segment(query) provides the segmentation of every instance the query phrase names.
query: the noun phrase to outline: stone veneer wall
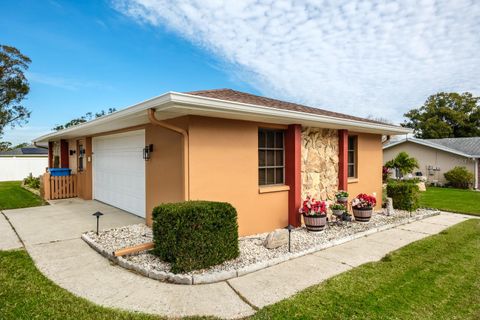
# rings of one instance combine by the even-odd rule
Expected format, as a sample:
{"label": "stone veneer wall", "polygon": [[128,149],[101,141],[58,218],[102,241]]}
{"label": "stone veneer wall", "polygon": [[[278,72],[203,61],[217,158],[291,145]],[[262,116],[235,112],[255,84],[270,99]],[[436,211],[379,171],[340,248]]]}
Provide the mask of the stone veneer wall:
{"label": "stone veneer wall", "polygon": [[339,160],[338,153],[338,130],[310,127],[302,127],[302,144],[301,153],[302,157],[301,166],[301,172],[302,182],[301,195],[303,200],[308,195],[324,200],[328,198],[333,199],[336,191],[338,190],[338,164]]}

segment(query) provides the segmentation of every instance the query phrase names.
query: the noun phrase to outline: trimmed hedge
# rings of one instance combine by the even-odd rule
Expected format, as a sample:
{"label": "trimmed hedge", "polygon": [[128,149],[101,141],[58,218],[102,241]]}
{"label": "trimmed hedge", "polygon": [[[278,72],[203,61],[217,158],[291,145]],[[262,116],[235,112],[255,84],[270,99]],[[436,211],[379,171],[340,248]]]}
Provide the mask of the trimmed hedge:
{"label": "trimmed hedge", "polygon": [[172,264],[171,271],[175,273],[187,272],[212,266],[239,256],[237,212],[234,207],[228,203],[204,201],[186,201],[186,202],[163,204],[153,209],[153,234],[154,246],[153,253],[163,260]]}
{"label": "trimmed hedge", "polygon": [[416,210],[419,206],[419,188],[417,184],[407,181],[389,181],[387,185],[387,195],[392,198],[393,202],[393,207],[396,209],[412,211]]}

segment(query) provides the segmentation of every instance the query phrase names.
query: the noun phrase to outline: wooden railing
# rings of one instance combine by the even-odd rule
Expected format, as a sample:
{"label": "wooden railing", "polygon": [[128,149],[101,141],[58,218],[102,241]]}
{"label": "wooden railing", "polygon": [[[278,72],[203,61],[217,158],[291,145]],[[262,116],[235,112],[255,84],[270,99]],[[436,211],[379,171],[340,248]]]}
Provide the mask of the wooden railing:
{"label": "wooden railing", "polygon": [[78,197],[78,186],[77,177],[75,174],[67,176],[51,176],[48,172],[43,175],[43,183],[41,183],[41,193],[45,200],[51,200]]}

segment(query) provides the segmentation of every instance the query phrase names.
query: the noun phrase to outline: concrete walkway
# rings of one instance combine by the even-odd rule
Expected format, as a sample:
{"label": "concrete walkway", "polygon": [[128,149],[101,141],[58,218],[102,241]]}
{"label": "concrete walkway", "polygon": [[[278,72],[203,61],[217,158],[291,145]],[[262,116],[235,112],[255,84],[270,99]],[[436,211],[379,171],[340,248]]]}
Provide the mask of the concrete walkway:
{"label": "concrete walkway", "polygon": [[[10,221],[25,244],[37,267],[49,278],[62,287],[76,294],[100,305],[174,317],[198,315],[210,315],[222,318],[239,318],[253,314],[256,309],[275,303],[324,280],[367,262],[379,260],[386,254],[410,243],[439,232],[448,227],[472,217],[447,213],[378,233],[283,263],[245,276],[214,284],[198,285],[178,285],[156,281],[136,274],[114,265],[91,249],[80,237],[81,233],[95,228],[95,221],[91,214],[98,210],[106,214],[101,221],[101,228],[110,228],[144,221],[118,209],[93,201],[58,201],[50,206],[3,211]],[[4,242],[3,235],[8,233],[8,222],[1,216],[0,229],[1,235],[0,250],[19,246],[19,241],[12,238],[13,231]]]}

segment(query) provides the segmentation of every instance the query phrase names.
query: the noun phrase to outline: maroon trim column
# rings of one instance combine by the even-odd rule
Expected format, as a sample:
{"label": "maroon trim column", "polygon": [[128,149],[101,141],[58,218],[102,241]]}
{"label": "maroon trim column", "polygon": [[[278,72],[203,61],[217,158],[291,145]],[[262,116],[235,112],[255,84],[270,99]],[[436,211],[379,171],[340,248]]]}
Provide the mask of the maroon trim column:
{"label": "maroon trim column", "polygon": [[67,140],[60,140],[60,168],[69,168],[69,145]]}
{"label": "maroon trim column", "polygon": [[339,155],[338,172],[338,189],[347,191],[348,187],[348,130],[338,130]]}
{"label": "maroon trim column", "polygon": [[296,227],[301,225],[299,210],[301,203],[301,125],[293,124],[295,125],[289,125],[285,135],[285,184],[290,187],[288,198],[288,223]]}
{"label": "maroon trim column", "polygon": [[48,167],[51,168],[53,167],[53,151],[54,143],[51,141],[49,141],[48,144]]}

